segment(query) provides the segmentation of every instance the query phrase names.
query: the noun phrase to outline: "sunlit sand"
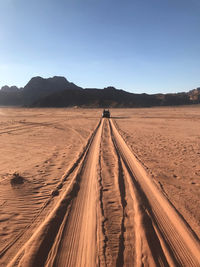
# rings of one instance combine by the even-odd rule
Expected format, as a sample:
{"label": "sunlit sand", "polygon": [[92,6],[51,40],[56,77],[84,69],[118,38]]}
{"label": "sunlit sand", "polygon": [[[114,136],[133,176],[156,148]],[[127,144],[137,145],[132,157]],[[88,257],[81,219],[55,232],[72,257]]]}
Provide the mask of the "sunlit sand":
{"label": "sunlit sand", "polygon": [[[200,259],[198,254],[200,231],[199,195],[200,191],[200,156],[199,147],[200,115],[199,106],[185,107],[134,109],[111,109],[111,119],[101,119],[102,109],[40,109],[0,108],[0,208],[0,266],[139,266],[143,265],[158,266],[168,264],[174,266],[185,264],[189,266],[198,266]],[[12,183],[11,179],[19,174],[23,179],[18,183]]]}

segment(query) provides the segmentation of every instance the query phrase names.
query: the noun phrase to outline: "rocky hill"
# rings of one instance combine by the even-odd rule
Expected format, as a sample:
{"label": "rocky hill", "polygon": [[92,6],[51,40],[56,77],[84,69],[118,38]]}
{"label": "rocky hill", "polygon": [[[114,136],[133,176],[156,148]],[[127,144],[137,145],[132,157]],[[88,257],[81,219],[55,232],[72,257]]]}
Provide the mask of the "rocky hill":
{"label": "rocky hill", "polygon": [[55,76],[53,78],[49,78],[45,79],[41,77],[36,77],[32,78],[22,90],[23,100],[24,104],[29,105],[30,105],[35,102],[52,94],[61,92],[67,90],[80,90],[81,88],[72,83],[70,83],[65,77],[61,77]]}
{"label": "rocky hill", "polygon": [[55,77],[45,79],[41,77],[34,77],[24,87],[19,89],[15,86],[7,87],[9,86],[3,86],[0,91],[0,105],[24,106],[37,107],[71,107],[75,106],[82,107],[120,107],[124,108],[131,107],[140,107],[163,106],[194,104],[200,103],[200,88],[194,89],[188,92],[172,94],[156,94],[152,95],[144,94],[136,94],[117,89],[113,87],[108,87],[103,89],[89,88],[84,89],[70,82],[64,77],[55,76]]}

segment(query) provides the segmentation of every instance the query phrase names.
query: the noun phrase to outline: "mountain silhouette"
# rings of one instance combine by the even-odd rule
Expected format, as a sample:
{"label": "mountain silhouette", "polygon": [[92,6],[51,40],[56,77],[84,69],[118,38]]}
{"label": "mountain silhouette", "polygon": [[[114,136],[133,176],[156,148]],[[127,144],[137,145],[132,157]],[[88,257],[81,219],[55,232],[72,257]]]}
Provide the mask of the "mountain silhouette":
{"label": "mountain silhouette", "polygon": [[24,104],[28,105],[33,103],[34,102],[51,94],[56,93],[67,90],[80,90],[81,88],[70,82],[64,77],[55,76],[51,78],[44,79],[44,78],[37,76],[39,77],[33,77],[25,86],[22,90],[22,92]]}
{"label": "mountain silhouette", "polygon": [[84,89],[69,81],[64,77],[56,76],[46,79],[38,76],[33,78],[22,88],[18,88],[15,86],[3,86],[0,91],[0,105],[13,106],[42,107],[71,107],[75,106],[82,107],[90,107],[94,108],[97,107],[101,108],[106,107],[116,107],[123,108],[140,107],[163,106],[183,105],[200,103],[200,88],[193,89],[188,92],[169,94],[136,94],[112,87],[107,87],[103,89],[89,88]]}

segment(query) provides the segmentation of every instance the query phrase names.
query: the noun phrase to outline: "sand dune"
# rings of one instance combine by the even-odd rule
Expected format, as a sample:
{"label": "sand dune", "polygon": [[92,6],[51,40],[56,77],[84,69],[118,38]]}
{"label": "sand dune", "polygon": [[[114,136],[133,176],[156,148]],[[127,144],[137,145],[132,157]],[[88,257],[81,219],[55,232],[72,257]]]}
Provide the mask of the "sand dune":
{"label": "sand dune", "polygon": [[[46,126],[48,123],[45,118],[41,125],[41,118],[34,124],[34,130],[43,127],[71,128],[66,139],[66,144],[80,143],[79,147],[74,146],[72,152],[62,147],[64,137],[62,130],[60,135],[62,138],[59,144],[58,135],[54,142],[57,154],[49,159],[57,166],[62,166],[57,172],[47,168],[41,169],[45,172],[35,180],[34,176],[27,176],[25,183],[22,187],[14,188],[8,186],[9,176],[2,180],[1,188],[10,190],[9,194],[4,193],[1,197],[2,207],[1,222],[10,221],[11,225],[7,237],[1,245],[0,259],[3,266],[124,266],[200,266],[200,249],[199,240],[178,210],[172,204],[173,199],[168,198],[163,188],[150,174],[138,158],[134,155],[129,142],[124,141],[125,136],[120,125],[120,121],[116,118],[98,120],[98,110],[93,111],[93,118],[90,111],[86,111],[82,116],[88,117],[88,125],[84,127],[87,120],[75,117],[81,112],[75,111],[69,111],[68,118],[64,120],[64,111],[60,110],[57,114],[57,118]],[[29,128],[21,129],[18,121],[17,125],[6,125],[2,123],[2,135],[27,130]],[[71,157],[62,164],[60,153],[65,151]],[[25,174],[32,169],[32,165],[28,168],[21,173]],[[52,173],[56,174],[57,179],[50,179]],[[73,122],[67,122],[71,116]],[[29,122],[26,127],[33,127]],[[81,132],[81,127],[88,130]],[[11,209],[7,212],[4,206]],[[45,154],[43,151],[40,161]],[[5,228],[4,223],[1,234]],[[30,133],[34,133],[33,128]]]}

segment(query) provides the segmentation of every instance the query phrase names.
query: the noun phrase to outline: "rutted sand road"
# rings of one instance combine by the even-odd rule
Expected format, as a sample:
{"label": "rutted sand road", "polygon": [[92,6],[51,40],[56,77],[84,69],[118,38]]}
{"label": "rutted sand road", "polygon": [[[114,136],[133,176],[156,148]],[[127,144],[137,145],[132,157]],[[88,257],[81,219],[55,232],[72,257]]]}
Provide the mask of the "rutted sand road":
{"label": "rutted sand road", "polygon": [[199,242],[188,227],[162,193],[148,176],[140,164],[134,156],[120,135],[112,120],[102,119],[89,140],[85,149],[70,171],[71,179],[68,185],[63,186],[69,175],[64,178],[62,193],[59,197],[56,205],[44,222],[35,232],[29,241],[24,244],[9,266],[85,266],[188,266],[200,266]]}

